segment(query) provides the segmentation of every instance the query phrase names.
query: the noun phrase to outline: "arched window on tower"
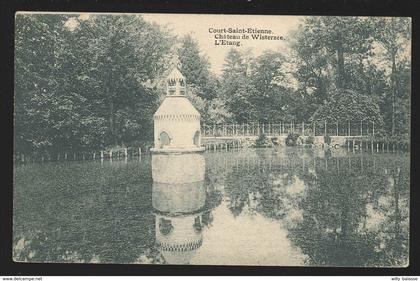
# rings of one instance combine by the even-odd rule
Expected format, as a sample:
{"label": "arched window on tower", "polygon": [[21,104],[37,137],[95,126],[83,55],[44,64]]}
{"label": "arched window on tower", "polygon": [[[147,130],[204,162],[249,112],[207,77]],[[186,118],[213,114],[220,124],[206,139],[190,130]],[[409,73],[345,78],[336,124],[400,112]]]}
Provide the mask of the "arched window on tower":
{"label": "arched window on tower", "polygon": [[171,139],[168,134],[164,131],[162,131],[159,136],[160,148],[163,148],[165,146],[169,146],[171,141]]}
{"label": "arched window on tower", "polygon": [[200,132],[198,131],[196,131],[193,138],[193,142],[195,146],[199,146],[200,144],[199,145],[200,136]]}
{"label": "arched window on tower", "polygon": [[167,235],[172,231],[173,227],[171,221],[172,220],[163,219],[165,218],[160,218],[159,223],[159,228],[160,232],[164,235]]}

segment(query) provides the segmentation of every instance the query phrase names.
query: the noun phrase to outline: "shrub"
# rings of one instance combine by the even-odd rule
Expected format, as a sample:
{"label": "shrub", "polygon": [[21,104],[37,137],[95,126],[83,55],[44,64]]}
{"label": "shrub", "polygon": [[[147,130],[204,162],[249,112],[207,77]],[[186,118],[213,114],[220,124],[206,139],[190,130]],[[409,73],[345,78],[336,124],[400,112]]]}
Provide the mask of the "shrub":
{"label": "shrub", "polygon": [[304,144],[304,140],[302,136],[299,136],[296,141],[296,145],[298,146],[302,146]]}
{"label": "shrub", "polygon": [[295,146],[297,145],[297,141],[299,137],[299,134],[295,133],[289,133],[285,141],[286,141],[286,145],[289,146]]}
{"label": "shrub", "polygon": [[374,135],[376,136],[372,138],[371,137],[369,141],[379,142],[383,142],[388,144],[391,145],[400,146],[404,146],[409,147],[410,141],[410,136],[407,134],[403,134],[399,135],[395,135],[393,136],[381,135],[383,136]]}
{"label": "shrub", "polygon": [[308,136],[306,140],[306,144],[314,144],[315,140],[314,136],[310,135],[311,136]]}
{"label": "shrub", "polygon": [[365,120],[374,121],[376,126],[379,128],[383,126],[383,120],[381,115],[379,106],[375,100],[361,93],[350,90],[342,90],[338,89],[333,91],[322,106],[317,109],[309,120],[322,123],[326,122],[330,123],[334,122],[347,123],[349,120],[353,120],[356,115],[358,120]]}
{"label": "shrub", "polygon": [[265,147],[267,146],[267,142],[268,140],[265,134],[263,133],[261,133],[258,137],[255,142],[255,146],[258,147]]}
{"label": "shrub", "polygon": [[331,137],[327,134],[328,135],[324,135],[324,143],[328,144],[329,146],[331,143]]}
{"label": "shrub", "polygon": [[279,140],[278,137],[272,137],[271,139],[271,143],[274,145],[278,145],[279,144]]}

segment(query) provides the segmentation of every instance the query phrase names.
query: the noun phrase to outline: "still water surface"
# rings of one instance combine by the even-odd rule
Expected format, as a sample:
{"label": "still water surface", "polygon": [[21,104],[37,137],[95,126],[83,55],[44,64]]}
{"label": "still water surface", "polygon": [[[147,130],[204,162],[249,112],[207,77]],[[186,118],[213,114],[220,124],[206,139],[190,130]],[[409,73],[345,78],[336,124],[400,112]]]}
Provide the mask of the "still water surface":
{"label": "still water surface", "polygon": [[209,152],[188,158],[154,158],[147,156],[126,161],[39,163],[15,166],[14,204],[13,255],[15,261],[44,262],[119,263],[160,263],[244,265],[341,266],[408,266],[409,214],[409,155],[336,150],[330,151],[287,147],[278,149],[251,149],[223,152]]}

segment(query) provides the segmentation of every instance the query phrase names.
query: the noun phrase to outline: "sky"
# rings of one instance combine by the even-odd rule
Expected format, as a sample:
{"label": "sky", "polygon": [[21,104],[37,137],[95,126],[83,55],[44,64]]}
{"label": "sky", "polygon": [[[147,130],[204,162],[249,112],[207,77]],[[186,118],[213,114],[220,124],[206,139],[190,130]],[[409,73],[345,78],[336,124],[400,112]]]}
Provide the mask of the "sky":
{"label": "sky", "polygon": [[[283,52],[287,52],[287,44],[290,32],[297,28],[299,21],[301,17],[293,16],[244,15],[210,15],[188,14],[142,14],[145,20],[150,22],[154,22],[160,25],[164,25],[176,35],[181,36],[189,34],[198,42],[201,52],[207,56],[211,65],[211,69],[215,74],[220,74],[224,63],[224,59],[227,52],[230,48],[237,48],[240,50],[245,50],[251,48],[254,55],[259,55],[266,49],[277,50]],[[224,28],[248,28],[267,29],[272,31],[272,35],[283,36],[285,40],[241,40],[241,47],[231,46],[215,45],[215,34],[209,32],[209,29],[221,29]]]}

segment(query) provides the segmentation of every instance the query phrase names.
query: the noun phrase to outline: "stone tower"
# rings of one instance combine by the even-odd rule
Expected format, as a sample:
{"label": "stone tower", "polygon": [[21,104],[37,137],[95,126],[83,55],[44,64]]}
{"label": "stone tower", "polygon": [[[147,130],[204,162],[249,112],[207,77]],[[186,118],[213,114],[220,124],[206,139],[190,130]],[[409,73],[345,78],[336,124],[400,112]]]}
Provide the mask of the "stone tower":
{"label": "stone tower", "polygon": [[201,115],[192,104],[186,96],[186,79],[176,66],[168,76],[166,80],[167,89],[167,93],[162,103],[154,115],[154,148],[150,149],[154,153],[185,153],[205,151],[205,148],[201,146],[201,134],[200,121]]}

